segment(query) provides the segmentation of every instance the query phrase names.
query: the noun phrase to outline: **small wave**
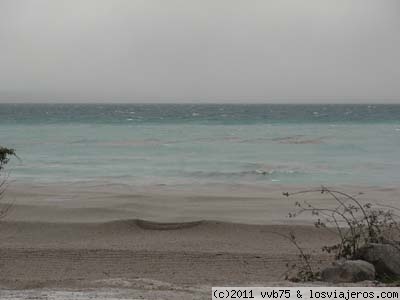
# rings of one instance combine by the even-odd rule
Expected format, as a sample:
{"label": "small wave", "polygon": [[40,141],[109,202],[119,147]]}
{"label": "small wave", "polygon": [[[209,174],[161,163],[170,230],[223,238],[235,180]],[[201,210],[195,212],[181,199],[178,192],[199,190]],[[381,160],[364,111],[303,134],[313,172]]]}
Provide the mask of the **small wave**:
{"label": "small wave", "polygon": [[174,143],[174,141],[163,141],[159,139],[142,139],[144,140],[116,141],[111,141],[107,142],[99,143],[99,145],[104,146],[138,146],[157,145],[161,145],[167,143]]}
{"label": "small wave", "polygon": [[295,140],[299,139],[304,137],[304,135],[292,135],[294,136],[289,136],[281,137],[273,138],[272,141],[276,141],[281,142],[279,141]]}
{"label": "small wave", "polygon": [[267,142],[271,141],[271,138],[262,138],[264,137],[257,138],[247,139],[236,136],[226,136],[221,138],[220,137],[216,138],[198,138],[192,141],[197,142],[211,143],[218,142],[237,143],[247,143],[258,144]]}
{"label": "small wave", "polygon": [[198,138],[192,141],[197,142],[201,142],[208,143],[219,142],[238,143],[261,144],[270,142],[271,141],[283,144],[320,144],[324,143],[326,139],[331,138],[328,136],[324,136],[313,138],[308,138],[304,135],[295,135],[291,136],[272,138],[267,137],[251,138],[243,138],[236,136],[227,136],[220,138]]}
{"label": "small wave", "polygon": [[279,170],[255,169],[257,170],[252,170],[232,172],[227,172],[213,171],[209,172],[205,171],[200,171],[188,172],[184,175],[186,176],[188,175],[192,177],[207,178],[235,178],[252,177],[250,176],[257,177],[255,176],[261,177],[268,176],[293,175],[297,175],[304,174],[304,172],[296,170]]}
{"label": "small wave", "polygon": [[81,138],[83,139],[79,139],[71,141],[70,144],[81,144],[94,143],[98,141],[95,139],[85,138]]}
{"label": "small wave", "polygon": [[289,136],[287,137],[277,138],[272,140],[282,144],[320,144],[324,143],[327,138],[329,138],[328,136],[324,136],[315,138],[305,138],[305,136],[303,135],[297,135],[293,136]]}

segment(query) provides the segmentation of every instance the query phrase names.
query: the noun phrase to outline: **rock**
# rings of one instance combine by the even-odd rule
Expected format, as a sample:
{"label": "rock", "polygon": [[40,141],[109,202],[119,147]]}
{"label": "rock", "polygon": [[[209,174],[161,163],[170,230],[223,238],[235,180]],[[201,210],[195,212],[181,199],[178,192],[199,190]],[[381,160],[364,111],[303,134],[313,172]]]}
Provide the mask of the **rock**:
{"label": "rock", "polygon": [[343,283],[356,282],[375,279],[375,270],[374,266],[370,263],[362,260],[350,260],[346,261],[335,262],[332,266],[326,268],[321,271],[321,278],[323,281],[337,283]]}
{"label": "rock", "polygon": [[384,244],[372,243],[360,249],[360,257],[366,261],[372,263],[375,267],[378,276],[400,276],[400,248],[398,245]]}

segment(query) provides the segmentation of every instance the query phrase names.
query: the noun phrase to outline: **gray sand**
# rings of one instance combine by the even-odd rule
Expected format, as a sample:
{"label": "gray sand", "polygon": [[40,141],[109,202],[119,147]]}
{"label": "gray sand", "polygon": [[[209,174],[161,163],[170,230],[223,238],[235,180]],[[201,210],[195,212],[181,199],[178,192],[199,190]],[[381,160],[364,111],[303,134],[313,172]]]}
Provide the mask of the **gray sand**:
{"label": "gray sand", "polygon": [[[211,285],[254,285],[289,284],[283,281],[287,262],[297,262],[298,254],[289,242],[275,233],[287,234],[293,231],[306,251],[315,251],[315,259],[327,264],[332,258],[320,252],[322,245],[333,244],[338,237],[333,233],[314,228],[310,219],[305,217],[293,220],[286,217],[288,212],[293,210],[294,202],[305,198],[286,198],[281,195],[282,186],[259,191],[248,187],[236,187],[231,190],[179,191],[164,187],[139,190],[124,186],[81,186],[77,185],[51,186],[29,186],[13,185],[8,192],[8,199],[16,199],[15,206],[9,216],[0,223],[0,299],[95,299],[135,299],[208,299]],[[393,205],[400,195],[397,189],[363,188],[369,192],[363,197],[368,200],[385,199],[386,204]],[[325,205],[331,205],[327,198],[317,194],[306,199]]]}

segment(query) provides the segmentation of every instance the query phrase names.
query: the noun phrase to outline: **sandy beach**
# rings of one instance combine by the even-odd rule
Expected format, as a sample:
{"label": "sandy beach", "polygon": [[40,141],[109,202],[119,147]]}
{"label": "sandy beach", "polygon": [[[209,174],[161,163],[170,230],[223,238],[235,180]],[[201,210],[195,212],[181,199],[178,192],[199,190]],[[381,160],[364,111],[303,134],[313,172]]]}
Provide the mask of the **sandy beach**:
{"label": "sandy beach", "polygon": [[313,224],[317,220],[305,214],[289,219],[288,214],[296,210],[296,201],[306,201],[320,208],[336,209],[338,203],[327,195],[319,192],[286,198],[282,193],[319,188],[323,184],[358,197],[363,203],[380,204],[397,207],[400,196],[398,185],[399,155],[399,105],[263,105],[249,104],[245,102],[239,105],[145,104],[0,104],[0,134],[2,145],[15,148],[19,159],[12,159],[4,171],[11,171],[6,197],[0,204],[14,203],[10,212],[0,223],[0,299],[209,299],[211,287],[218,285],[261,286],[294,284],[284,280],[287,265],[298,261],[298,252],[283,235],[294,234],[300,246],[312,254],[314,264],[320,266],[329,263],[333,258],[321,252],[321,247],[335,244],[337,237],[334,232],[316,229]]}
{"label": "sandy beach", "polygon": [[[298,254],[293,246],[279,235],[293,232],[304,249],[314,254],[314,261],[322,264],[328,264],[332,258],[320,251],[322,246],[333,244],[338,237],[332,232],[315,228],[310,218],[289,219],[286,214],[294,209],[294,202],[306,196],[287,198],[281,195],[282,187],[257,188],[249,191],[250,187],[233,187],[223,190],[210,188],[187,191],[168,187],[153,187],[153,194],[146,188],[134,188],[125,186],[83,185],[22,185],[14,183],[8,190],[7,199],[16,199],[12,211],[0,224],[0,263],[1,267],[0,284],[5,299],[24,299],[35,294],[40,299],[50,295],[68,299],[86,299],[91,292],[98,297],[122,299],[140,295],[147,299],[208,299],[210,288],[216,286],[290,284],[284,281],[287,263],[298,261]],[[369,188],[364,196],[365,202],[383,198],[388,205],[393,205],[399,194],[396,188],[383,189]],[[331,201],[324,195],[312,194],[305,197],[322,205],[330,205]],[[75,298],[68,298],[72,292],[82,291],[82,295]],[[298,187],[285,187],[293,191]],[[69,293],[55,296],[63,291]]]}
{"label": "sandy beach", "polygon": [[[212,298],[212,287],[328,286],[385,286],[400,284],[400,154],[400,34],[399,1],[354,0],[350,1],[307,0],[303,1],[146,1],[112,0],[60,1],[48,0],[28,1],[0,0],[0,226],[0,300],[200,300]],[[337,297],[331,293],[311,298]]]}

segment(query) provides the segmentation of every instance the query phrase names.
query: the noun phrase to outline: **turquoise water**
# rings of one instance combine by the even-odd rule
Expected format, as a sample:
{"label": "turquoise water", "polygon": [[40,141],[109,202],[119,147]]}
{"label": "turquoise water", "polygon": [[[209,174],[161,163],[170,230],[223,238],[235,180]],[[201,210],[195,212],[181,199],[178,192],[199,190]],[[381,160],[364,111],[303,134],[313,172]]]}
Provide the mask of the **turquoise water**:
{"label": "turquoise water", "polygon": [[40,182],[91,181],[96,180],[134,184],[164,184],[168,185],[221,183],[226,184],[345,184],[388,185],[398,184],[400,179],[400,105],[171,105],[80,105],[76,104],[56,105],[0,104],[0,145],[15,147],[22,161],[14,161],[12,175],[14,179]]}

